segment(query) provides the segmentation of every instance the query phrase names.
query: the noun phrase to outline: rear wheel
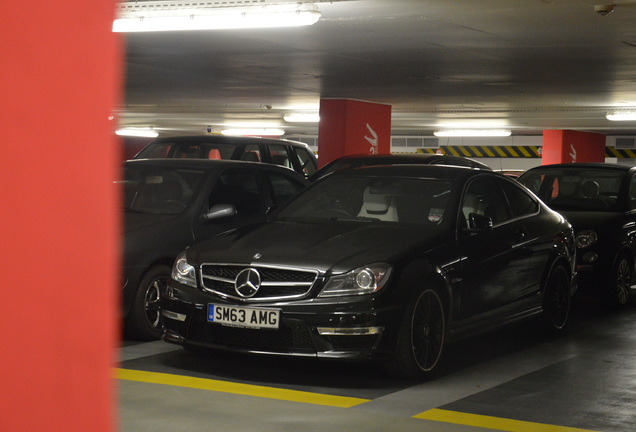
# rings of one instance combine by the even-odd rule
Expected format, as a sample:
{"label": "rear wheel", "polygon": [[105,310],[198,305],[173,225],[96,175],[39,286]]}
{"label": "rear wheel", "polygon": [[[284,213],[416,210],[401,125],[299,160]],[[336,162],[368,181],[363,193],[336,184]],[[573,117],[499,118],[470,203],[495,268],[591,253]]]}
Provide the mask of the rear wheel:
{"label": "rear wheel", "polygon": [[419,290],[411,299],[402,322],[399,334],[396,354],[392,362],[388,365],[388,369],[391,374],[409,378],[429,378],[437,371],[437,367],[443,351],[445,340],[446,325],[444,305],[438,292],[430,287]]}
{"label": "rear wheel", "polygon": [[608,303],[612,306],[623,306],[627,303],[629,299],[633,267],[632,261],[624,253],[618,259],[613,270],[607,295]]}
{"label": "rear wheel", "polygon": [[149,270],[141,280],[138,287],[132,302],[131,309],[125,321],[125,330],[127,335],[135,339],[144,340],[155,340],[160,338],[163,326],[163,319],[161,314],[160,301],[161,294],[166,291],[171,272],[171,268],[166,265],[157,265]]}
{"label": "rear wheel", "polygon": [[543,307],[543,321],[547,329],[552,332],[558,332],[562,330],[566,327],[569,316],[571,304],[571,283],[569,275],[566,269],[563,265],[556,265],[547,280],[544,292]]}

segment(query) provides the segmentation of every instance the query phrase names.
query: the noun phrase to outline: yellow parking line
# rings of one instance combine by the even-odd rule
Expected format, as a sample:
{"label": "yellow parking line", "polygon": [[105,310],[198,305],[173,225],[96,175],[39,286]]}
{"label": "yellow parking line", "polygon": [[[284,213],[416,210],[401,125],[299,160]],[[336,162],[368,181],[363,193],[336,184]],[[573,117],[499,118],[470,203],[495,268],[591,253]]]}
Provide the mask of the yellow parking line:
{"label": "yellow parking line", "polygon": [[346,408],[355,406],[370,401],[366,399],[338,396],[261,386],[229,382],[217,380],[161,373],[115,368],[116,378],[123,380],[168,385],[236,394],[312,404]]}
{"label": "yellow parking line", "polygon": [[479,415],[437,409],[433,409],[414,416],[414,418],[430,420],[436,421],[498,430],[510,432],[595,432],[587,430],[576,428],[537,423],[513,420],[509,419]]}

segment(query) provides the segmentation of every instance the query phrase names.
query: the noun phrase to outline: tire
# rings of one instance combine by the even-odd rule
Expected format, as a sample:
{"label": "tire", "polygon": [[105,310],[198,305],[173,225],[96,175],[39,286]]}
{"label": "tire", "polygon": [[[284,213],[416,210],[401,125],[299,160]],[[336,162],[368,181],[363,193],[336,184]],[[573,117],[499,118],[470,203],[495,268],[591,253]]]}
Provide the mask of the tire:
{"label": "tire", "polygon": [[387,365],[387,369],[391,375],[407,378],[420,379],[433,377],[436,372],[444,348],[446,332],[446,317],[444,303],[436,290],[431,288],[425,288],[419,290],[409,301],[399,332],[396,352],[392,361]]}
{"label": "tire", "polygon": [[609,306],[616,307],[624,307],[628,302],[630,294],[631,281],[633,273],[633,264],[630,258],[626,254],[621,254],[618,259],[612,271],[606,294],[606,299]]}
{"label": "tire", "polygon": [[557,264],[552,270],[548,278],[544,289],[543,308],[542,320],[546,330],[552,333],[558,333],[565,329],[567,325],[572,303],[571,288],[571,281],[567,270],[563,265]]}
{"label": "tire", "polygon": [[163,326],[163,319],[161,314],[160,299],[161,294],[165,292],[171,273],[171,268],[166,265],[157,265],[148,270],[141,280],[134,295],[130,310],[125,320],[125,331],[128,336],[135,339],[147,341],[159,339],[161,335]]}

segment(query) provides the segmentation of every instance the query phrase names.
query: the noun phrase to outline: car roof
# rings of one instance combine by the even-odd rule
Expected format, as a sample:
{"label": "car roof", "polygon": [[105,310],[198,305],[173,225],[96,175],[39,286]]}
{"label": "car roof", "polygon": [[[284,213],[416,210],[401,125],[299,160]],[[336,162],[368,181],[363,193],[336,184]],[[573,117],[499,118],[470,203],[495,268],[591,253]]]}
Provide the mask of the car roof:
{"label": "car roof", "polygon": [[161,137],[154,140],[147,145],[151,145],[155,143],[182,143],[186,144],[199,143],[220,143],[233,145],[252,144],[283,144],[298,147],[308,148],[309,147],[306,143],[284,139],[241,136],[229,136],[217,134],[208,134],[204,135],[191,135],[183,136]]}
{"label": "car roof", "polygon": [[553,164],[541,165],[530,169],[525,172],[546,169],[563,168],[568,169],[572,168],[583,169],[612,169],[619,170],[627,172],[635,168],[634,166],[618,164],[608,163],[563,163],[559,164]]}
{"label": "car roof", "polygon": [[333,173],[328,177],[355,176],[386,176],[424,178],[437,178],[449,180],[460,180],[479,175],[488,175],[506,178],[504,175],[487,170],[477,170],[467,167],[443,165],[409,164],[402,164],[398,165],[371,165],[340,170]]}
{"label": "car roof", "polygon": [[416,153],[394,154],[362,154],[346,155],[336,159],[326,164],[311,176],[310,180],[315,180],[336,171],[354,166],[382,165],[395,164],[439,164],[468,167],[475,169],[492,170],[488,165],[471,159],[458,156]]}
{"label": "car roof", "polygon": [[301,178],[299,174],[289,168],[277,165],[264,163],[247,161],[206,159],[190,158],[183,159],[175,158],[154,158],[152,159],[133,159],[124,161],[124,165],[130,165],[134,166],[138,165],[160,167],[185,168],[192,168],[208,170],[215,169],[221,167],[236,167],[245,166],[254,167],[256,166],[260,169],[274,170],[289,173],[293,173]]}

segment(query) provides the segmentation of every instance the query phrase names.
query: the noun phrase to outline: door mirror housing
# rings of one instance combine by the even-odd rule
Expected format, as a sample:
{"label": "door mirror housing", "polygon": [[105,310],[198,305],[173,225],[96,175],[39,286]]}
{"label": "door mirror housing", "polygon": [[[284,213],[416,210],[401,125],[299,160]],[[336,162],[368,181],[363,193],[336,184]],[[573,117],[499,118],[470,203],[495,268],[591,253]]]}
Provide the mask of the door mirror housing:
{"label": "door mirror housing", "polygon": [[235,206],[231,204],[216,204],[206,213],[202,216],[205,221],[213,221],[213,220],[229,218],[236,216],[237,210]]}

